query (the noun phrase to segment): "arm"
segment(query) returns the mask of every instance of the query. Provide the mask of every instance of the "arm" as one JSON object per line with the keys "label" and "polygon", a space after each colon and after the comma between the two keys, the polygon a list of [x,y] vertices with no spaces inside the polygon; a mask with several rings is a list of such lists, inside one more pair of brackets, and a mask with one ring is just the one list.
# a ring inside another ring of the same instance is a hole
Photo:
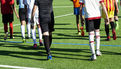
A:
{"label": "arm", "polygon": [[84,16],[82,15],[82,11],[83,5],[80,5],[80,14],[81,20],[81,24],[85,24],[83,23],[84,21]]}
{"label": "arm", "polygon": [[118,5],[116,0],[114,0],[114,1],[116,8],[115,7],[117,14],[119,12]]}
{"label": "arm", "polygon": [[104,4],[105,3],[101,3],[102,8],[106,16],[106,22],[109,22],[109,20],[106,8]]}
{"label": "arm", "polygon": [[19,16],[16,10],[16,7],[13,5],[15,4],[11,5],[11,7],[15,13],[18,19],[19,19]]}
{"label": "arm", "polygon": [[31,19],[31,23],[34,23],[33,17],[34,19],[35,12],[37,8],[37,4],[36,6],[35,4],[32,10]]}

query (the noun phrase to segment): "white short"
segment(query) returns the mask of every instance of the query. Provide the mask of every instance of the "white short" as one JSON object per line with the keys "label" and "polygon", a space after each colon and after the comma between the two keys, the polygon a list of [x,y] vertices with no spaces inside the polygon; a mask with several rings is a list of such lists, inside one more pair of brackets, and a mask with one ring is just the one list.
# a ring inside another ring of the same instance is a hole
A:
{"label": "white short", "polygon": [[[38,26],[39,22],[39,18],[38,17],[34,17],[34,27],[37,23]],[[28,23],[32,24],[31,23],[30,20],[32,19],[28,18]]]}

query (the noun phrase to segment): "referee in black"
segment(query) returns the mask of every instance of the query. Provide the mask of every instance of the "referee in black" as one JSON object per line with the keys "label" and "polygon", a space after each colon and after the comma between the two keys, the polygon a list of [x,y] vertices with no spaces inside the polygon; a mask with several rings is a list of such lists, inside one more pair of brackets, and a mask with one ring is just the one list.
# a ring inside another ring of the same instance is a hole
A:
{"label": "referee in black", "polygon": [[40,24],[42,31],[43,36],[44,44],[46,50],[47,56],[47,60],[52,60],[52,56],[50,52],[50,48],[52,41],[52,31],[54,31],[54,17],[52,4],[53,0],[35,0],[35,3],[33,9],[31,18],[31,22],[34,23],[33,21],[35,20],[33,20],[34,16],[37,6],[38,6],[39,12],[39,16]]}

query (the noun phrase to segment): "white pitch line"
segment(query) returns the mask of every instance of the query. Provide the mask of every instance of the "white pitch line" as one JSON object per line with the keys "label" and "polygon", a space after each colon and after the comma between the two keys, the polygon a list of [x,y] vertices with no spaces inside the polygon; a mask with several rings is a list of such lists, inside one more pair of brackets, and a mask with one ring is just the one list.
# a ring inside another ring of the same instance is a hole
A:
{"label": "white pitch line", "polygon": [[53,8],[67,8],[72,7],[74,6],[53,6]]}
{"label": "white pitch line", "polygon": [[0,65],[0,67],[8,68],[21,69],[44,69],[42,68],[38,68],[26,67],[15,66],[5,65]]}
{"label": "white pitch line", "polygon": [[56,16],[53,18],[58,18],[68,16],[73,15],[73,13],[71,13],[67,14],[58,16]]}
{"label": "white pitch line", "polygon": [[[68,16],[73,15],[73,13],[71,13],[67,14],[58,16],[53,17],[55,18],[58,18]],[[22,24],[20,24],[13,24],[13,26],[18,26]],[[0,27],[0,30],[4,28],[5,27]]]}
{"label": "white pitch line", "polygon": [[[15,26],[19,26],[21,24],[14,24],[16,25],[12,25]],[[3,29],[5,27],[0,27],[0,29]],[[8,27],[9,27],[9,26],[8,25]]]}

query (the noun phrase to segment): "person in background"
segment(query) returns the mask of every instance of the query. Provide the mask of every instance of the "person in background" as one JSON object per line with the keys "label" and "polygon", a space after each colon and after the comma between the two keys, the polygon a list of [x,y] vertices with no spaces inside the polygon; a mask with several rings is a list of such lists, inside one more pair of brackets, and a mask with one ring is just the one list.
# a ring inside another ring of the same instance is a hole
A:
{"label": "person in background", "polygon": [[[109,23],[111,26],[113,36],[113,40],[116,40],[116,34],[114,20],[114,10],[116,9],[116,13],[118,13],[118,6],[116,0],[104,0],[104,4],[106,8],[108,14],[109,20],[109,22],[106,21],[106,17],[104,13],[105,12],[102,12],[102,16],[105,20],[105,28],[107,39],[105,40],[109,41],[111,37],[110,38],[109,27]],[[115,7],[116,4],[116,8]]]}
{"label": "person in background", "polygon": [[[101,56],[102,55],[100,49],[100,30],[101,16],[101,5],[102,7],[102,8],[106,15],[106,21],[108,22],[109,19],[108,18],[107,12],[105,7],[104,4],[103,0],[80,0],[80,2],[81,6],[85,5],[85,17],[86,25],[85,23],[86,27],[86,31],[88,32],[89,36],[89,41],[90,49],[92,53],[91,60],[96,60],[96,58],[97,60],[96,55],[98,56]],[[95,51],[94,36],[96,36],[95,40],[96,38],[96,54]],[[81,9],[80,9],[81,11],[83,10]]]}
{"label": "person in background", "polygon": [[[84,11],[80,13],[80,7],[79,0],[70,0],[73,1],[74,9],[74,14],[76,17],[76,21],[78,33],[78,35],[84,36],[83,25],[85,24],[83,22],[85,21],[81,22],[81,27],[80,27],[79,23],[80,17],[79,19],[80,14],[84,14]],[[80,30],[81,28],[81,33],[80,34]]]}
{"label": "person in background", "polygon": [[25,35],[25,24],[27,24],[27,29],[28,37],[26,38],[30,38],[30,23],[26,23],[28,22],[27,19],[27,8],[24,3],[25,0],[17,0],[17,4],[19,5],[19,13],[21,25],[21,29],[22,39],[23,42],[26,42]]}
{"label": "person in background", "polygon": [[[118,14],[116,10],[116,4],[115,6],[114,16],[115,24],[115,29],[118,30],[119,28],[118,18]],[[118,7],[119,5],[118,0],[116,0]]]}
{"label": "person in background", "polygon": [[38,28],[39,42],[40,46],[42,46],[43,45],[42,40],[42,33],[41,28],[39,22],[39,17],[38,12],[39,14],[38,8],[36,9],[34,17],[34,22],[32,23],[30,22],[31,18],[32,11],[34,4],[35,0],[25,0],[25,5],[27,6],[27,10],[28,22],[31,26],[31,32],[32,30],[31,34],[32,32],[32,38],[34,43],[33,47],[36,48],[37,48],[36,35],[36,24]]}
{"label": "person in background", "polygon": [[0,4],[1,2],[0,6],[2,15],[2,21],[4,25],[4,29],[5,35],[4,36],[4,40],[6,40],[8,36],[8,24],[9,22],[10,32],[10,39],[11,39],[15,38],[13,36],[13,25],[14,17],[13,13],[14,11],[18,19],[19,17],[17,13],[16,8],[14,5],[14,0],[0,0]]}
{"label": "person in background", "polygon": [[52,4],[53,0],[35,0],[35,3],[33,9],[31,19],[32,24],[33,22],[33,21],[35,13],[37,7],[38,5],[39,13],[40,27],[41,27],[43,36],[43,40],[47,55],[47,60],[52,60],[52,56],[50,51],[50,47],[52,42],[52,33],[54,30],[54,17]]}

